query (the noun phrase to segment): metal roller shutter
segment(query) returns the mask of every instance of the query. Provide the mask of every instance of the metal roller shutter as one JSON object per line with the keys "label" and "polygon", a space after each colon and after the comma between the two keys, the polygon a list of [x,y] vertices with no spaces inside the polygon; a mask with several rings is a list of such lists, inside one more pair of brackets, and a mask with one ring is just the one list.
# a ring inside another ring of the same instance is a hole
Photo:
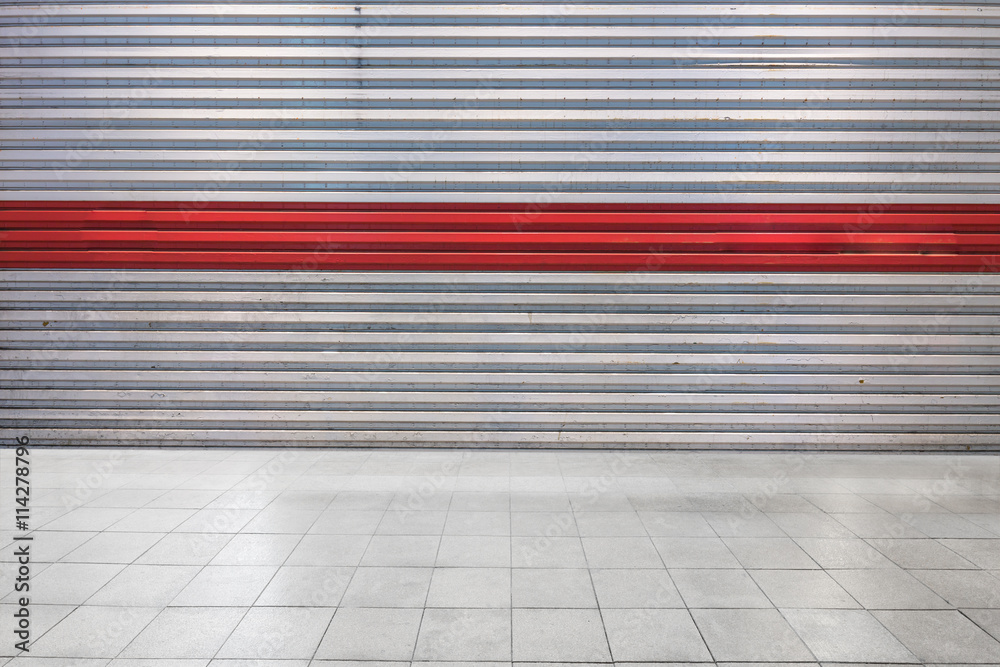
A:
{"label": "metal roller shutter", "polygon": [[29,434],[36,444],[433,446],[1000,450],[1000,4],[597,3],[148,3],[0,3],[0,438]]}

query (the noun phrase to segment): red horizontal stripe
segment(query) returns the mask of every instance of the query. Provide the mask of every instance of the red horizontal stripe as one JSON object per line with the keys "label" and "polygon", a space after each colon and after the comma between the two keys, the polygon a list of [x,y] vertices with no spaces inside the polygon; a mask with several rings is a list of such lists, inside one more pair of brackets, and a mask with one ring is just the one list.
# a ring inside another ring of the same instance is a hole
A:
{"label": "red horizontal stripe", "polygon": [[0,251],[0,266],[11,268],[215,269],[330,270],[560,270],[627,271],[892,271],[979,272],[1000,270],[1000,255],[929,255],[885,254],[861,255],[817,254],[733,254],[708,253],[680,254],[605,253],[395,253],[223,252],[122,251]]}
{"label": "red horizontal stripe", "polygon": [[198,211],[107,209],[84,210],[54,208],[33,210],[0,210],[0,229],[47,229],[272,230],[486,231],[579,232],[618,231],[651,232],[844,232],[853,234],[871,232],[917,232],[1000,233],[1000,213],[886,213],[875,216],[852,213],[779,213],[653,212],[543,212],[529,216],[511,212],[403,211],[282,211],[250,210]]}
{"label": "red horizontal stripe", "polygon": [[0,201],[0,209],[90,209],[174,210],[185,211],[235,210],[363,211],[503,211],[528,215],[545,211],[556,212],[745,212],[749,213],[770,212],[806,213],[813,212],[840,212],[877,215],[891,212],[1000,213],[1000,204],[886,204],[878,202],[837,204],[833,203],[800,204],[792,203],[736,203],[716,204],[694,203],[564,203],[530,202],[518,203],[426,202],[258,202],[190,201],[65,201],[25,200],[21,201]]}
{"label": "red horizontal stripe", "polygon": [[18,209],[17,202],[0,203],[0,266],[26,268],[292,269],[575,270],[847,271],[997,271],[1000,242],[1000,206],[825,207],[755,206],[679,206],[563,205],[550,207],[473,205],[220,203],[201,208],[190,202],[155,202],[139,208],[135,202],[31,202]]}
{"label": "red horizontal stripe", "polygon": [[225,252],[238,251],[298,251],[302,252],[407,251],[493,252],[606,253],[812,253],[941,252],[982,254],[1000,252],[1000,234],[872,234],[814,233],[625,233],[407,232],[311,232],[106,230],[54,231],[0,231],[0,241],[7,250],[59,249],[106,250],[188,250]]}

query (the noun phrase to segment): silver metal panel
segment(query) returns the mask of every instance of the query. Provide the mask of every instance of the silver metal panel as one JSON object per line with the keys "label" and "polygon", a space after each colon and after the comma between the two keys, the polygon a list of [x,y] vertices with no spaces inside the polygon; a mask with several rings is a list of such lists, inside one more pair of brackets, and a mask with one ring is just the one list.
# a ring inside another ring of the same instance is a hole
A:
{"label": "silver metal panel", "polygon": [[1000,7],[994,3],[909,4],[637,3],[447,3],[413,2],[333,4],[136,2],[24,3],[0,4],[0,120],[0,200],[179,200],[603,202],[1000,203]]}
{"label": "silver metal panel", "polygon": [[11,270],[0,272],[0,438],[28,433],[39,444],[567,447],[1000,450],[1000,274],[774,274],[86,271]]}

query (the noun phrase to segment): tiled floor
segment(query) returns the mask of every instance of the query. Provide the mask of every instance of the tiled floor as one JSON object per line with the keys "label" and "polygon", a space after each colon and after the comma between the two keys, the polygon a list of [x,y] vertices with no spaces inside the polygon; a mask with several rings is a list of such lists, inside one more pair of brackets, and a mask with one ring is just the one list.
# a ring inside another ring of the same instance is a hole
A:
{"label": "tiled floor", "polygon": [[478,663],[485,667],[517,663],[663,663],[820,665],[865,664],[1000,664],[1000,456],[497,451],[32,450],[32,633],[30,657],[13,655],[13,452],[0,451],[0,665],[157,667],[367,666],[405,667],[435,662]]}

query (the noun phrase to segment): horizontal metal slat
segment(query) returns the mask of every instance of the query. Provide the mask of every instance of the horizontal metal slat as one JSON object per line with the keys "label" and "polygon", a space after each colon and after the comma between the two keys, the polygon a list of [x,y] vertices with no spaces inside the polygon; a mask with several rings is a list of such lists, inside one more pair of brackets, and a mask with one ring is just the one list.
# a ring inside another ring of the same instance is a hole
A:
{"label": "horizontal metal slat", "polygon": [[916,48],[901,47],[889,48],[856,47],[847,49],[823,47],[743,48],[735,47],[584,47],[545,46],[543,55],[537,47],[508,47],[498,50],[491,47],[453,47],[443,51],[439,48],[422,46],[394,47],[354,47],[302,46],[293,47],[269,46],[263,54],[258,47],[173,45],[123,47],[112,45],[90,45],[85,47],[31,46],[18,47],[12,56],[25,59],[106,58],[237,58],[254,59],[271,58],[355,59],[361,57],[374,60],[381,59],[499,59],[503,60],[548,58],[577,59],[674,59],[691,60],[697,58],[781,62],[796,60],[814,60],[822,62],[868,59],[892,60],[913,59],[935,60],[940,59],[972,60],[1000,58],[1000,49],[987,47],[973,48],[938,47]]}
{"label": "horizontal metal slat", "polygon": [[[300,121],[392,121],[401,123],[432,120],[498,122],[504,121],[595,122],[623,121],[694,122],[727,124],[773,121],[800,122],[936,122],[945,127],[962,123],[986,125],[999,123],[996,111],[958,110],[884,110],[876,109],[854,110],[798,109],[732,109],[722,118],[713,110],[689,109],[494,109],[464,108],[447,110],[435,109],[315,109],[305,108],[259,109],[225,108],[221,109],[172,107],[164,109],[152,108],[21,108],[9,106],[0,110],[0,120],[36,122],[58,120],[169,120],[176,124],[182,121],[236,121],[245,120],[285,122]],[[17,179],[16,173],[9,178]]]}
{"label": "horizontal metal slat", "polygon": [[550,392],[396,391],[295,391],[265,390],[256,390],[34,390],[30,389],[0,390],[0,401],[9,408],[39,407],[69,409],[175,409],[336,410],[469,410],[519,412],[576,411],[625,412],[688,412],[695,411],[783,413],[792,412],[842,412],[869,414],[892,413],[946,413],[997,412],[1000,407],[1000,394],[925,394],[765,393],[681,393],[587,392]]}
{"label": "horizontal metal slat", "polygon": [[881,152],[855,151],[665,151],[594,151],[583,153],[576,151],[459,151],[446,149],[429,151],[331,150],[266,150],[244,151],[204,149],[175,150],[117,149],[72,150],[58,149],[4,150],[0,157],[4,163],[22,163],[14,166],[35,167],[31,163],[46,163],[45,168],[67,163],[75,166],[85,161],[129,162],[152,161],[168,163],[183,161],[191,168],[203,170],[221,162],[226,164],[237,163],[242,169],[278,161],[299,163],[294,168],[308,167],[309,162],[375,163],[403,161],[412,170],[425,163],[443,163],[458,162],[487,164],[493,162],[528,164],[536,162],[564,162],[570,165],[581,166],[607,162],[622,163],[626,168],[644,163],[729,163],[751,156],[757,164],[807,163],[918,164],[926,169],[928,165],[953,165],[967,168],[971,165],[990,165],[991,170],[1000,165],[1000,151],[945,151],[928,156],[917,151]]}
{"label": "horizontal metal slat", "polygon": [[581,351],[590,354],[600,352],[700,353],[719,352],[754,354],[766,351],[781,352],[912,354],[917,349],[923,354],[1000,354],[1000,335],[938,335],[924,332],[909,336],[868,334],[811,335],[807,334],[745,334],[599,333],[591,331],[564,333],[437,333],[415,332],[385,333],[360,332],[336,333],[242,331],[238,332],[88,331],[58,331],[44,329],[31,331],[0,331],[0,348],[14,349],[171,350],[221,350],[378,351],[531,352]]}
{"label": "horizontal metal slat", "polygon": [[[894,18],[927,16],[945,18],[1000,18],[1000,8],[989,4],[966,6],[944,3],[913,4],[909,3],[827,3],[821,4],[781,3],[755,3],[739,5],[728,3],[618,3],[614,2],[562,5],[558,3],[432,3],[406,2],[370,6],[360,5],[362,17],[386,19],[392,17],[462,17],[477,18],[486,15],[528,17],[534,16],[550,19],[571,16],[617,17],[638,18],[649,16],[713,16],[720,17],[747,16],[778,16],[889,17]],[[226,5],[222,14],[214,5],[168,2],[162,4],[136,3],[47,3],[16,3],[0,6],[0,17],[30,19],[40,16],[104,17],[127,16],[142,18],[160,16],[228,18],[284,16],[313,18],[337,16],[358,20],[358,6],[353,4],[317,4],[286,2],[249,2]]]}
{"label": "horizontal metal slat", "polygon": [[[893,297],[903,294],[931,295],[946,294],[961,298],[1000,295],[1000,272],[984,272],[972,276],[926,273],[919,274],[853,273],[809,274],[765,271],[757,274],[684,272],[668,273],[632,273],[469,271],[410,272],[376,271],[342,273],[308,270],[285,272],[261,271],[123,271],[49,269],[43,270],[0,269],[0,296],[20,300],[40,300],[41,294],[19,286],[31,283],[55,292],[54,299],[61,301],[71,298],[62,291],[71,290],[73,299],[92,300],[99,294],[109,294],[107,301],[125,301],[131,289],[139,288],[151,299],[156,290],[183,292],[184,299],[220,292],[291,292],[325,291],[338,293],[375,292],[389,296],[420,292],[443,291],[451,300],[462,294],[476,292],[556,293],[575,292],[587,299],[608,295],[664,293],[780,293],[782,305],[804,293],[814,297],[824,294],[869,294],[880,297]],[[882,213],[863,211],[852,215],[859,226],[881,218]],[[533,221],[535,213],[516,211],[507,214]],[[887,301],[875,302],[879,309],[888,305]],[[75,290],[90,291],[94,294],[80,294]],[[180,208],[182,215],[191,209]]]}
{"label": "horizontal metal slat", "polygon": [[[387,430],[383,431],[357,430],[333,431],[259,430],[151,429],[70,429],[43,428],[34,430],[32,442],[41,445],[105,445],[109,442],[175,446],[239,446],[254,443],[276,446],[397,447],[401,446],[502,448],[508,447],[595,448],[622,447],[642,449],[744,449],[748,448],[798,450],[820,449],[843,450],[897,449],[907,451],[964,451],[969,449],[992,451],[997,447],[997,435],[989,433],[787,433],[761,433],[613,432],[515,432]],[[11,440],[22,434],[18,429],[0,428],[0,437]]]}
{"label": "horizontal metal slat", "polygon": [[350,370],[362,374],[368,371],[404,370],[531,371],[582,372],[627,370],[631,372],[716,372],[721,373],[802,372],[806,371],[848,373],[1000,373],[1000,355],[926,354],[768,354],[736,351],[723,354],[546,352],[542,353],[492,352],[433,352],[283,351],[279,357],[272,352],[233,350],[218,351],[186,350],[98,350],[84,351],[59,349],[15,350],[6,351],[0,362],[2,368],[100,369],[111,368],[246,370]]}
{"label": "horizontal metal slat", "polygon": [[784,63],[778,68],[756,63],[740,64],[722,63],[709,67],[695,62],[680,66],[650,67],[646,66],[624,67],[597,66],[577,67],[558,65],[543,68],[462,66],[445,68],[420,66],[386,66],[359,68],[335,66],[265,66],[208,64],[193,66],[171,63],[158,64],[155,70],[116,63],[105,66],[81,65],[68,68],[57,65],[9,64],[4,77],[10,84],[29,85],[25,80],[91,80],[93,86],[117,79],[135,79],[151,89],[176,79],[181,87],[196,86],[200,80],[214,86],[224,81],[246,85],[260,80],[291,87],[314,85],[321,81],[364,81],[370,85],[389,80],[396,89],[425,86],[430,80],[442,87],[476,87],[476,82],[488,81],[495,86],[503,86],[505,82],[541,81],[549,87],[556,82],[573,82],[576,87],[602,81],[621,86],[633,81],[648,89],[651,81],[723,82],[728,81],[816,81],[826,89],[831,82],[846,82],[857,79],[880,82],[879,88],[891,85],[891,81],[946,82],[951,86],[967,81],[992,83],[996,80],[997,68],[953,68],[930,66],[917,69],[900,66],[831,66],[824,62],[810,63]]}
{"label": "horizontal metal slat", "polygon": [[50,291],[9,289],[0,292],[0,304],[5,308],[52,308],[56,304],[75,309],[92,308],[99,305],[127,310],[141,303],[143,308],[219,309],[292,310],[322,307],[330,311],[353,309],[373,310],[403,308],[425,311],[430,303],[438,311],[526,310],[577,311],[597,308],[609,313],[632,309],[677,313],[697,309],[703,312],[737,312],[780,308],[784,312],[793,312],[797,309],[821,312],[859,312],[875,310],[882,313],[943,313],[968,314],[1000,312],[1000,294],[960,293],[959,299],[953,294],[909,294],[904,297],[888,294],[769,294],[741,293],[715,294],[679,293],[670,295],[638,293],[603,294],[544,292],[517,293],[464,291],[458,278],[451,289],[443,292],[389,291],[301,291],[289,289],[282,291],[202,291],[197,289],[174,293],[168,290],[64,289]]}
{"label": "horizontal metal slat", "polygon": [[788,392],[824,393],[857,392],[865,395],[904,392],[914,394],[1000,394],[1000,375],[978,374],[969,368],[953,374],[899,373],[878,373],[868,369],[856,374],[837,374],[828,369],[806,374],[790,372],[774,373],[732,372],[694,373],[625,373],[620,369],[604,372],[500,372],[431,370],[420,372],[367,370],[363,373],[328,370],[307,371],[238,369],[197,370],[125,369],[54,370],[36,367],[21,369],[0,369],[0,379],[10,387],[27,388],[99,388],[160,390],[171,388],[179,389],[330,390],[493,391],[571,391],[575,392],[624,391],[667,391]]}
{"label": "horizontal metal slat", "polygon": [[370,429],[376,423],[379,429],[422,429],[430,431],[473,429],[484,431],[542,430],[599,432],[630,431],[674,431],[803,432],[822,430],[829,432],[878,432],[914,433],[931,432],[980,433],[1000,428],[1000,414],[911,414],[787,413],[777,424],[773,415],[750,412],[735,413],[607,412],[453,412],[436,410],[431,412],[380,410],[376,411],[206,410],[173,409],[169,410],[75,410],[38,408],[29,410],[0,410],[0,425],[9,428],[49,428],[65,424],[79,428],[202,428],[207,429],[267,428],[342,429]]}
{"label": "horizontal metal slat", "polygon": [[49,330],[68,332],[93,331],[200,331],[213,333],[252,331],[298,332],[303,331],[446,331],[451,332],[562,331],[586,334],[598,332],[698,332],[699,336],[706,333],[734,331],[773,332],[795,331],[799,332],[878,333],[914,335],[957,333],[974,334],[995,334],[997,318],[993,315],[947,315],[935,317],[908,315],[738,314],[694,314],[508,313],[495,313],[323,311],[288,311],[268,312],[184,310],[175,311],[147,310],[6,310],[0,311],[0,327],[10,331]]}

